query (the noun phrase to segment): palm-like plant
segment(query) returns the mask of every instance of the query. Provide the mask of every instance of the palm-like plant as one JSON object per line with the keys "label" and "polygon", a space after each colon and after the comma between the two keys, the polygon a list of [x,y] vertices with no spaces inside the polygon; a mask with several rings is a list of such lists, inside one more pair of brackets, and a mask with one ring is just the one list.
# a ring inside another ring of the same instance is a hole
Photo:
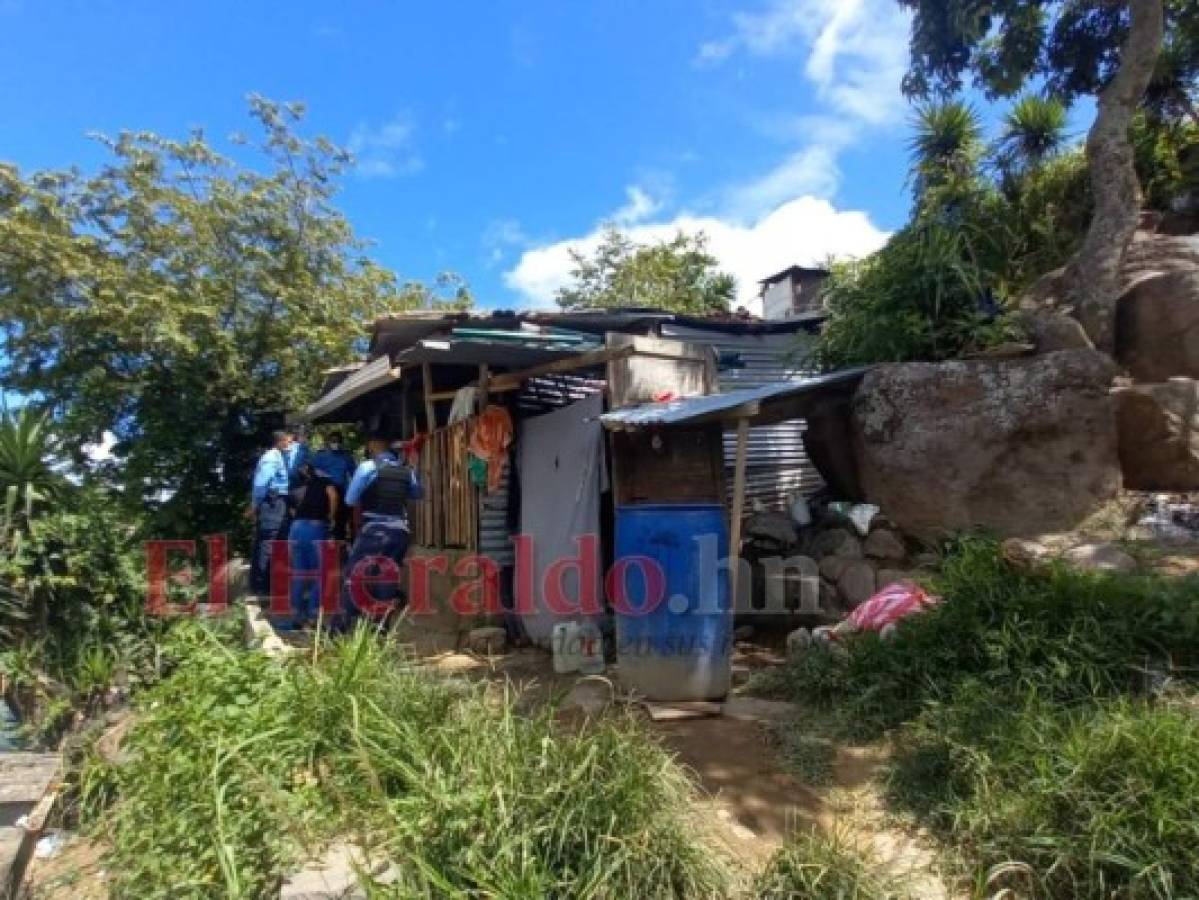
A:
{"label": "palm-like plant", "polygon": [[1057,100],[1028,94],[1017,100],[1005,117],[1003,130],[996,146],[995,159],[1002,172],[1019,173],[1037,167],[1063,150],[1068,138],[1066,130],[1067,114],[1065,106]]}
{"label": "palm-like plant", "polygon": [[54,469],[53,461],[57,454],[58,444],[50,427],[50,419],[48,413],[40,413],[26,406],[16,410],[0,409],[0,502],[16,517],[28,517],[38,502],[52,498],[63,483],[62,475]]}
{"label": "palm-like plant", "polygon": [[983,148],[982,125],[977,111],[968,104],[954,100],[929,102],[919,108],[912,124],[913,132],[909,145],[912,156],[912,176],[917,199],[922,199],[931,189],[973,178],[977,171]]}

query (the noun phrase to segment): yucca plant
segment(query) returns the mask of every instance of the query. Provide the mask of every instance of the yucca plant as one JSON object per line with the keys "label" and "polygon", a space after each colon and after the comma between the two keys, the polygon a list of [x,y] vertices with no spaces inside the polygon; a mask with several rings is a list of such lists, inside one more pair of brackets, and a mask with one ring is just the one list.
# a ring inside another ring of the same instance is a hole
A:
{"label": "yucca plant", "polygon": [[912,123],[913,135],[908,144],[912,156],[911,177],[918,202],[932,189],[964,180],[972,180],[977,174],[983,150],[982,125],[978,113],[971,105],[958,101],[944,101],[925,104],[918,109]]}
{"label": "yucca plant", "polygon": [[7,510],[11,502],[10,514],[13,522],[29,518],[38,503],[52,499],[62,487],[63,478],[53,465],[59,446],[52,432],[49,414],[25,406],[14,410],[0,408],[0,487]]}
{"label": "yucca plant", "polygon": [[996,161],[1003,171],[1026,171],[1043,163],[1063,150],[1068,138],[1066,129],[1067,115],[1065,105],[1054,99],[1027,95],[1017,100],[1005,117],[1003,129],[997,144],[995,154]]}

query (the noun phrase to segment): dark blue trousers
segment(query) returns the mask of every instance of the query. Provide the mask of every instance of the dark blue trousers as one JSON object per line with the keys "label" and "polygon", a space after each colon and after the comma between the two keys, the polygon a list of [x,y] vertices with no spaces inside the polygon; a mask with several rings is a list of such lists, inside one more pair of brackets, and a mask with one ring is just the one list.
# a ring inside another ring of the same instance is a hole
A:
{"label": "dark blue trousers", "polygon": [[[367,612],[355,598],[355,578],[362,575],[375,576],[382,574],[378,565],[370,561],[374,559],[391,559],[397,566],[402,566],[409,542],[409,532],[405,523],[398,519],[364,519],[361,531],[356,538],[350,551],[345,570],[346,585],[343,597],[343,604],[347,621],[352,621]],[[377,603],[393,603],[400,598],[400,583],[379,583],[359,584],[358,591],[368,591],[370,601]]]}
{"label": "dark blue trousers", "polygon": [[286,541],[289,535],[290,521],[290,514],[286,498],[278,495],[265,499],[257,509],[250,581],[253,592],[261,596],[267,596],[270,590],[271,541]]}

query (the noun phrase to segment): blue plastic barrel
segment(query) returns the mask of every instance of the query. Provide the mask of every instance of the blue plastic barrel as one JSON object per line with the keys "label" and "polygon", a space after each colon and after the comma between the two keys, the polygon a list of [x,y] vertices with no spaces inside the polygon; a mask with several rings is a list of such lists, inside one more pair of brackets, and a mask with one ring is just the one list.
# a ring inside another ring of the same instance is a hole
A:
{"label": "blue plastic barrel", "polygon": [[615,521],[615,564],[609,583],[609,598],[615,610],[617,649],[620,678],[625,685],[648,699],[665,701],[722,699],[728,692],[731,679],[732,620],[727,572],[728,540],[724,509],[720,504],[673,505],[660,504],[617,507]]}

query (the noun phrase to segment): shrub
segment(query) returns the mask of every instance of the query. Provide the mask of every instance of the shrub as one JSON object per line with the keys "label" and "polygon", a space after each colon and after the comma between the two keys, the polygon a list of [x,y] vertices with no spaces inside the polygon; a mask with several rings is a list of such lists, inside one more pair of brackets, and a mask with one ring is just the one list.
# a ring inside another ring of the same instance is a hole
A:
{"label": "shrub", "polygon": [[365,630],[330,646],[316,659],[279,665],[252,654],[228,650],[187,624],[180,629],[193,642],[175,675],[144,694],[142,718],[128,741],[134,760],[124,768],[97,770],[83,779],[96,787],[90,817],[110,835],[117,892],[142,896],[261,896],[277,889],[280,874],[309,851],[338,836],[363,846],[374,861],[394,862],[396,881],[374,890],[397,896],[705,897],[723,894],[726,871],[698,841],[687,822],[692,786],[685,775],[629,722],[600,722],[571,734],[557,727],[550,711],[526,719],[516,715],[513,695],[497,698],[484,687],[439,680],[412,667],[402,656]]}
{"label": "shrub", "polygon": [[841,831],[829,833],[818,830],[809,830],[795,833],[782,849],[776,853],[755,883],[754,896],[763,900],[886,900],[902,896],[894,879],[885,874],[877,864],[855,848],[847,834]]}
{"label": "shrub", "polygon": [[868,633],[847,640],[844,654],[816,649],[791,662],[779,679],[792,696],[840,705],[840,718],[861,734],[875,734],[913,718],[927,702],[948,700],[959,683],[969,680],[1018,696],[1034,688],[1047,699],[1066,702],[1142,689],[1155,667],[1182,672],[1199,656],[1199,579],[1180,580],[1144,575],[1091,574],[1057,567],[1044,572],[1019,572],[1007,565],[990,539],[966,539],[950,554],[931,588],[945,600],[939,607],[900,623],[897,641],[887,643]]}
{"label": "shrub", "polygon": [[896,234],[881,251],[861,261],[834,266],[825,297],[829,317],[817,346],[816,362],[828,368],[885,361],[944,360],[1009,339],[1015,332],[990,295],[992,281],[979,265],[968,227],[921,220]]}

